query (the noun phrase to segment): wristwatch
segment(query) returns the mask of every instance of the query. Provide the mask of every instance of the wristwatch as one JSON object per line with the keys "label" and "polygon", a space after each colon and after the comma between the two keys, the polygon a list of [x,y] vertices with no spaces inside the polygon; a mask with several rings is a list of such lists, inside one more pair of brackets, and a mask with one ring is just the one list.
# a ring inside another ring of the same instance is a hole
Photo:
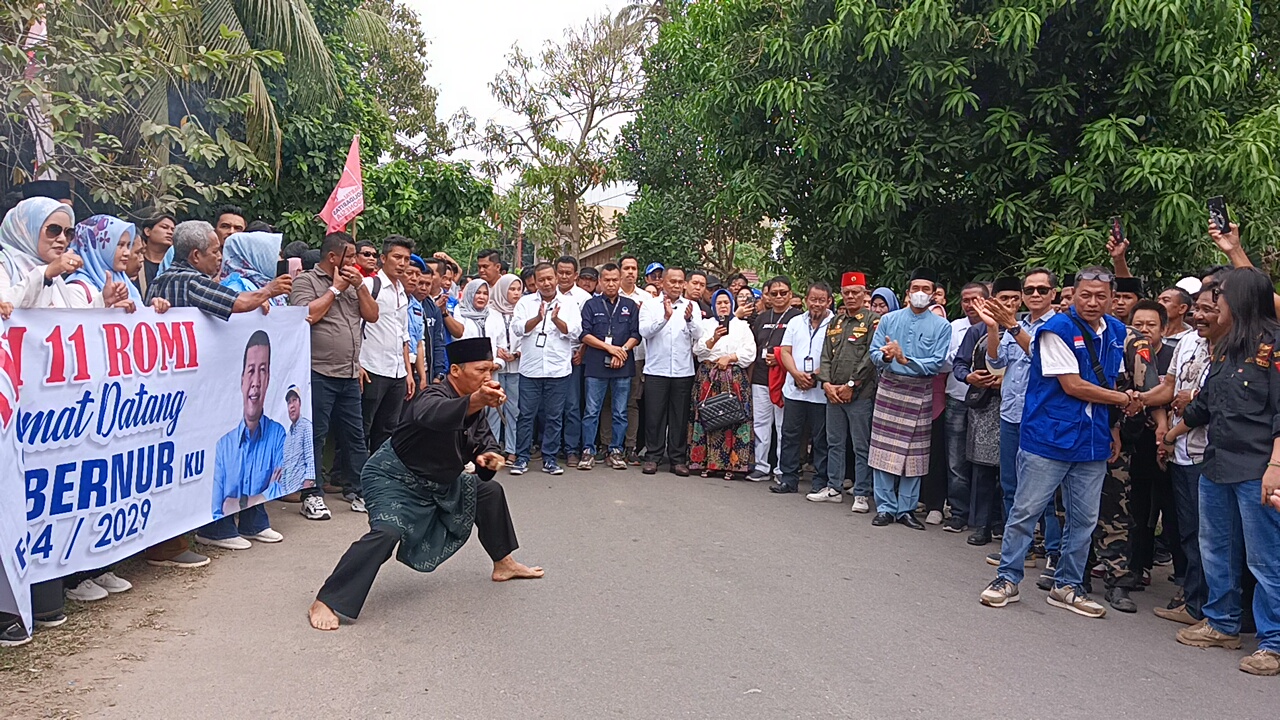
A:
{"label": "wristwatch", "polygon": [[331,285],[328,289],[335,297],[340,297],[341,293],[335,286]]}
{"label": "wristwatch", "polygon": [[1015,324],[1006,330],[1010,337],[1015,338],[1023,331],[1019,324]]}
{"label": "wristwatch", "polygon": [[1166,436],[1162,439],[1162,443],[1165,445],[1171,446],[1175,445],[1177,438],[1170,439],[1166,433]]}

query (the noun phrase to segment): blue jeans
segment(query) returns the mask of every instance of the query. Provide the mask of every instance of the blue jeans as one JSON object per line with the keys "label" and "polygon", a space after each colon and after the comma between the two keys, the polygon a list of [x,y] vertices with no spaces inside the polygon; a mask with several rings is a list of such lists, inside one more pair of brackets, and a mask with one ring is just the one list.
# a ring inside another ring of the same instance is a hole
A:
{"label": "blue jeans", "polygon": [[1280,652],[1280,553],[1280,512],[1261,504],[1261,479],[1222,485],[1202,476],[1199,482],[1200,525],[1199,530],[1200,551],[1208,594],[1202,609],[1204,617],[1213,628],[1228,635],[1238,635],[1241,627],[1241,568],[1246,555],[1248,567],[1257,581],[1252,602],[1259,648]]}
{"label": "blue jeans", "polygon": [[1017,585],[1024,578],[1024,559],[1031,547],[1035,525],[1052,503],[1058,487],[1062,488],[1068,526],[1063,532],[1059,560],[1055,575],[1055,586],[1070,586],[1082,593],[1088,553],[1093,531],[1098,519],[1103,481],[1106,473],[1106,461],[1078,462],[1057,461],[1020,450],[1018,454],[1018,479],[1013,508],[1007,521],[1001,548],[1001,562],[997,575]]}
{"label": "blue jeans", "polygon": [[[803,437],[807,426],[813,447],[812,460],[815,470],[811,482],[813,493],[829,486],[827,469],[828,455],[826,424],[826,405],[822,403],[785,399],[783,413],[782,439],[779,450],[780,483],[798,489],[801,471],[801,461]],[[842,489],[843,479],[843,474],[834,481],[837,492]]]}
{"label": "blue jeans", "polygon": [[[489,419],[492,432],[508,455],[514,455],[516,451],[517,420],[519,416],[520,389],[520,376],[518,372],[498,373],[494,376],[507,396],[507,402],[490,412]],[[502,429],[505,424],[506,429],[505,440]]]}
{"label": "blue jeans", "polygon": [[1202,464],[1178,465],[1171,462],[1168,466],[1170,472],[1180,545],[1186,558],[1186,567],[1182,585],[1186,611],[1197,620],[1203,619],[1203,608],[1207,594],[1199,541],[1199,486]]}
{"label": "blue jeans", "polygon": [[873,479],[871,469],[867,465],[874,399],[873,395],[847,404],[827,404],[826,409],[826,423],[828,458],[827,472],[829,480],[828,484],[838,490],[842,488],[831,483],[842,485],[847,471],[847,440],[851,440],[854,454],[854,496],[869,497],[873,494]]}
{"label": "blue jeans", "polygon": [[571,379],[567,386],[563,409],[563,447],[568,454],[575,454],[584,442],[582,415],[583,365],[573,365]]}
{"label": "blue jeans", "polygon": [[[360,495],[360,474],[369,454],[364,434],[360,383],[357,378],[333,378],[313,371],[311,375],[312,383],[312,416],[316,475],[321,475],[325,443],[331,431],[335,441],[334,461],[345,488],[356,495]],[[302,490],[302,496],[317,495],[323,496],[323,482],[317,481],[316,487]]]}
{"label": "blue jeans", "polygon": [[544,464],[554,462],[560,448],[560,439],[564,410],[564,405],[572,375],[559,378],[536,378],[522,377],[520,383],[520,401],[517,440],[517,462],[528,463],[531,453],[535,421],[541,414],[544,419],[543,426],[542,449]]}
{"label": "blue jeans", "polygon": [[896,517],[900,517],[914,511],[919,501],[921,476],[909,477],[898,476],[882,470],[874,469],[874,494],[877,513],[888,513]]}
{"label": "blue jeans", "polygon": [[[1020,423],[1011,423],[1002,419],[1000,431],[1000,485],[1003,496],[1004,516],[1005,523],[1011,517],[1018,480],[1018,451],[1020,443]],[[1052,503],[1039,520],[1044,532],[1047,555],[1056,559],[1060,555],[1061,535],[1061,528]]]}
{"label": "blue jeans", "polygon": [[210,539],[221,540],[233,538],[239,535],[255,535],[270,527],[269,519],[264,503],[243,509],[235,514],[223,517],[204,526],[197,531],[198,536]]}
{"label": "blue jeans", "polygon": [[967,458],[967,408],[963,401],[947,396],[945,413],[943,417],[947,464],[947,495],[952,517],[968,520],[971,489],[971,465]]}
{"label": "blue jeans", "polygon": [[611,393],[611,438],[609,446],[609,452],[623,452],[626,438],[627,424],[627,413],[632,377],[600,378],[586,377],[586,409],[583,416],[582,436],[584,453],[595,453],[594,442],[597,436],[601,413],[606,392]]}

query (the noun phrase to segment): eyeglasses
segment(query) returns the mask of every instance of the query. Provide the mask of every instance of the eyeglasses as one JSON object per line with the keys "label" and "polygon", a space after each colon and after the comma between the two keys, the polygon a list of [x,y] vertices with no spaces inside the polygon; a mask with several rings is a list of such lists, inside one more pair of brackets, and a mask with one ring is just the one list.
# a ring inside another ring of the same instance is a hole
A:
{"label": "eyeglasses", "polygon": [[1076,281],[1096,281],[1106,283],[1113,283],[1116,279],[1113,274],[1104,272],[1086,272],[1076,274]]}
{"label": "eyeglasses", "polygon": [[766,294],[772,297],[787,297],[791,295],[791,291],[775,291]]}
{"label": "eyeglasses", "polygon": [[73,227],[65,227],[55,223],[50,223],[46,228],[46,233],[49,238],[53,239],[64,235],[69,238],[73,235]]}
{"label": "eyeglasses", "polygon": [[1054,292],[1053,288],[1045,286],[1027,286],[1023,288],[1023,294],[1034,295],[1050,295]]}

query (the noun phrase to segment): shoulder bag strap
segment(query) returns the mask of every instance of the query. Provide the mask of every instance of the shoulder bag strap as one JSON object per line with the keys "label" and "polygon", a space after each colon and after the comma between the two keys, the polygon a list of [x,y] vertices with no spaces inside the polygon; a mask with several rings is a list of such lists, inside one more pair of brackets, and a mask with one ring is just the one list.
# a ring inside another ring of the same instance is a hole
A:
{"label": "shoulder bag strap", "polygon": [[1077,327],[1082,332],[1085,344],[1096,379],[1094,380],[1096,384],[1107,389],[1111,389],[1105,378],[1104,370],[1094,345],[1094,338],[1097,337],[1096,333],[1077,317],[1069,312],[1068,316]]}

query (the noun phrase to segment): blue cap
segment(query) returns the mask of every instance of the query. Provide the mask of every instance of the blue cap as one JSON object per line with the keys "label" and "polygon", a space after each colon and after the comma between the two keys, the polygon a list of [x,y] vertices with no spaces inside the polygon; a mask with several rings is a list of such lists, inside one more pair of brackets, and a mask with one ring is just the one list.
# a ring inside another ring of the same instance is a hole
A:
{"label": "blue cap", "polygon": [[416,254],[411,254],[410,262],[414,265],[423,273],[427,272],[426,264],[422,257]]}
{"label": "blue cap", "polygon": [[751,291],[754,297],[758,298],[762,297],[762,293],[760,289],[751,288]]}
{"label": "blue cap", "polygon": [[648,265],[644,273],[646,276],[656,271],[664,271],[665,267],[662,263],[658,262],[653,262]]}

